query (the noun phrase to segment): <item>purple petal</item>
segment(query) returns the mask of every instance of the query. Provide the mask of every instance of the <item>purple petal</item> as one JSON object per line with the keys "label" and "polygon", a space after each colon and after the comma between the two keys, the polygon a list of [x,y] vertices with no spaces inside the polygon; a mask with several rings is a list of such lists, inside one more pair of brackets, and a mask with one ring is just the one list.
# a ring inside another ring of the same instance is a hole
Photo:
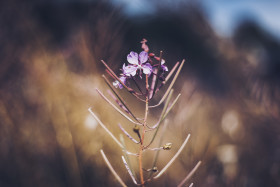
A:
{"label": "purple petal", "polygon": [[124,75],[128,76],[132,75],[130,76],[135,76],[138,68],[137,66],[127,65],[129,66],[124,67],[123,71]]}
{"label": "purple petal", "polygon": [[139,57],[140,65],[146,62],[147,62],[148,58],[148,53],[144,51],[142,51],[139,55]]}
{"label": "purple petal", "polygon": [[166,62],[164,61],[166,60],[162,59],[161,64],[162,65]]}
{"label": "purple petal", "polygon": [[129,52],[131,53],[127,56],[127,61],[131,64],[138,65],[138,54],[137,53],[132,51],[133,52]]}
{"label": "purple petal", "polygon": [[[121,76],[119,79],[121,80],[123,84],[126,84],[126,77],[125,76]],[[119,85],[118,85],[121,90],[123,87],[123,86],[120,82]]]}
{"label": "purple petal", "polygon": [[122,69],[123,75],[126,75],[126,69],[127,65],[126,67],[124,62]]}
{"label": "purple petal", "polygon": [[164,65],[161,65],[161,69],[165,71],[168,71],[168,67]]}
{"label": "purple petal", "polygon": [[143,65],[142,66],[144,75],[145,74],[151,75],[150,74],[152,73],[152,69],[153,69],[151,65],[152,64],[147,63]]}
{"label": "purple petal", "polygon": [[125,84],[126,82],[126,77],[125,76],[121,76],[119,79]]}
{"label": "purple petal", "polygon": [[[123,87],[123,85],[117,80],[113,82],[113,86],[117,88],[118,86],[121,90]],[[126,81],[127,77],[123,76],[122,75],[119,79],[121,80],[123,84],[126,84]]]}
{"label": "purple petal", "polygon": [[116,89],[118,87],[120,83],[119,82],[118,80],[117,80],[113,82],[113,85]]}

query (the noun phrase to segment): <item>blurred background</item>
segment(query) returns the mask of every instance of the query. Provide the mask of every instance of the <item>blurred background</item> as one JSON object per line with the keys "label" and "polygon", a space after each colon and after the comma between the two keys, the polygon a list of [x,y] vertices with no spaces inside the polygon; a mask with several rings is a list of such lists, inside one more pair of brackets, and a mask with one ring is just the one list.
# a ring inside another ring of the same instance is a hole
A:
{"label": "blurred background", "polygon": [[[149,186],[176,186],[186,176],[199,160],[203,160],[200,168],[186,185],[193,182],[195,186],[244,186],[248,187],[269,186],[280,186],[280,53],[280,24],[279,1],[273,0],[242,0],[231,1],[219,0],[213,1],[199,0],[195,1],[173,0],[109,0],[99,1],[89,0],[23,1],[12,0],[0,2],[0,165],[0,186],[6,187],[17,186],[120,186],[105,164],[99,152],[102,148],[120,176],[129,186],[133,184],[121,161],[122,152],[105,132],[90,115],[87,109],[92,106],[94,110],[111,131],[118,137],[121,132],[116,125],[120,121],[128,131],[132,132],[131,126],[124,121],[96,93],[95,88],[106,91],[101,75],[106,72],[99,60],[104,59],[117,73],[131,50],[141,52],[140,40],[146,38],[151,51],[157,54],[163,49],[165,61],[170,68],[178,61],[186,59],[186,63],[175,85],[175,93],[182,93],[180,101],[168,117],[168,125],[164,135],[164,142],[173,142],[173,149],[168,152],[161,152],[158,168],[162,168],[176,152],[187,135],[191,132],[191,139],[180,156],[161,178],[152,182]],[[141,115],[143,105],[135,101],[127,95],[129,103],[137,113]],[[161,112],[154,110],[150,112],[152,123]],[[153,155],[147,154],[143,165],[148,167]],[[125,139],[131,152],[138,149]]]}

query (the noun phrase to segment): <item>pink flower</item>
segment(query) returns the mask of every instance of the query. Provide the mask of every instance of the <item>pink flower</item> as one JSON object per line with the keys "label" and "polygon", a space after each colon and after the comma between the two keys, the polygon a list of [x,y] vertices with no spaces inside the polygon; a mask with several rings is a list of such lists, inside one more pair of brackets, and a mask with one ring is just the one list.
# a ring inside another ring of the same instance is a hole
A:
{"label": "pink flower", "polygon": [[132,51],[127,57],[127,61],[132,65],[125,66],[125,63],[123,66],[123,74],[126,76],[135,76],[137,72],[137,70],[143,71],[144,74],[150,75],[152,72],[152,67],[150,63],[147,63],[148,59],[148,53],[144,51],[142,51],[139,55],[135,52]]}

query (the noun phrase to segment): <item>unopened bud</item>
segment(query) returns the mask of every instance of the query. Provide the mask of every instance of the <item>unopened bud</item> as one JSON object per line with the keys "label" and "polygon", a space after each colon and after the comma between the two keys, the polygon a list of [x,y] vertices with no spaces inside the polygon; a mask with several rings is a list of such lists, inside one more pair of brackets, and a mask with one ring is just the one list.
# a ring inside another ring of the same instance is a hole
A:
{"label": "unopened bud", "polygon": [[170,150],[172,146],[172,143],[167,143],[163,146],[163,150]]}
{"label": "unopened bud", "polygon": [[158,168],[157,167],[153,167],[152,170],[153,172],[157,172],[158,170]]}
{"label": "unopened bud", "polygon": [[150,58],[151,57],[154,57],[156,55],[153,53],[149,53]]}
{"label": "unopened bud", "polygon": [[135,133],[139,133],[140,128],[137,126],[136,125],[133,129],[133,130]]}

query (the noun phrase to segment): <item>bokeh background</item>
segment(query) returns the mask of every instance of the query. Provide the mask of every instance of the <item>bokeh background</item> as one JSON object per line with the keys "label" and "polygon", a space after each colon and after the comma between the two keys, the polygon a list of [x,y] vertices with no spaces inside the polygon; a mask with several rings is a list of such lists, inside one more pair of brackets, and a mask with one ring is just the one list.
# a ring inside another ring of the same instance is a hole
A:
{"label": "bokeh background", "polygon": [[[274,0],[200,1],[115,0],[99,1],[88,0],[56,1],[22,1],[0,1],[0,186],[6,187],[15,186],[115,186],[119,185],[105,164],[99,152],[102,148],[122,179],[131,187],[132,183],[121,161],[121,151],[105,132],[90,115],[87,109],[92,106],[94,110],[111,131],[118,137],[121,132],[117,127],[117,121],[121,122],[130,133],[132,128],[98,96],[95,90],[96,86],[106,93],[106,88],[101,76],[105,71],[99,60],[103,59],[117,72],[126,59],[126,55],[131,51],[141,51],[140,41],[145,37],[151,50],[157,54],[163,49],[167,64],[171,67],[178,61],[186,59],[186,63],[175,86],[175,93],[183,93],[180,101],[168,117],[168,124],[163,141],[174,143],[170,152],[161,152],[158,168],[162,168],[177,150],[189,132],[192,138],[178,159],[159,180],[153,181],[149,186],[176,186],[186,176],[199,160],[203,160],[200,168],[187,184],[193,182],[195,186],[246,186],[250,187],[267,186],[280,186],[280,53],[279,1]],[[127,95],[129,104],[140,115],[142,106]],[[153,155],[147,154],[144,165],[148,167]],[[155,110],[150,113],[152,122],[160,112]],[[126,140],[129,148],[133,151],[138,149]]]}

